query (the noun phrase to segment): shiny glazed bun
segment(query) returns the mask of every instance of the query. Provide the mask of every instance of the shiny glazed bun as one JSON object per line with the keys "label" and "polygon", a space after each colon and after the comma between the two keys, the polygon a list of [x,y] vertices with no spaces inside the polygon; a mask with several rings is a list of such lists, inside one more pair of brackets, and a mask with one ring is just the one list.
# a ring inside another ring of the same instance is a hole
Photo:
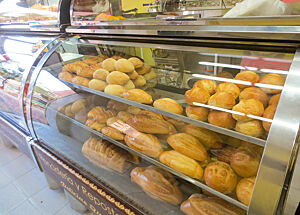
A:
{"label": "shiny glazed bun", "polygon": [[249,87],[245,89],[240,93],[239,100],[246,99],[255,99],[259,101],[266,107],[268,103],[268,99],[269,101],[267,94],[259,88],[255,87]]}
{"label": "shiny glazed bun", "polygon": [[220,111],[211,111],[208,115],[208,122],[217,126],[223,127],[229,129],[233,129],[235,127],[236,121],[233,119],[231,114],[226,112]]}
{"label": "shiny glazed bun", "polygon": [[209,92],[205,89],[196,87],[194,87],[190,90],[186,91],[185,95],[185,99],[186,101],[189,105],[193,105],[193,102],[201,103],[206,104],[208,101],[210,97],[210,96]]}
{"label": "shiny glazed bun", "polygon": [[102,65],[103,69],[107,70],[109,72],[115,71],[116,70],[115,67],[116,60],[112,58],[107,58],[109,59],[105,59],[102,63]]}
{"label": "shiny glazed bun", "polygon": [[270,98],[269,103],[269,105],[278,105],[280,98],[281,94],[278,94],[274,95]]}
{"label": "shiny glazed bun", "polygon": [[159,99],[155,101],[154,101],[153,105],[156,109],[157,108],[170,112],[177,114],[182,114],[183,110],[183,109],[175,100],[168,98],[161,98],[163,99]]}
{"label": "shiny glazed bun", "polygon": [[211,80],[207,79],[203,80],[200,80],[195,83],[194,86],[195,87],[206,89],[211,95],[215,93],[216,87],[217,87],[215,82]]}
{"label": "shiny glazed bun", "polygon": [[240,94],[240,90],[238,86],[236,84],[232,83],[222,83],[218,85],[216,89],[216,92],[224,92],[231,93],[234,97],[236,99],[238,98]]}
{"label": "shiny glazed bun", "polygon": [[241,133],[251,136],[258,137],[262,137],[264,130],[260,121],[256,120],[251,120],[253,121],[242,122],[244,121],[238,121],[236,124],[235,130]]}
{"label": "shiny glazed bun", "polygon": [[209,105],[218,107],[228,109],[232,109],[232,107],[236,104],[234,96],[230,93],[226,92],[218,92],[211,96],[208,102]]}
{"label": "shiny glazed bun", "polygon": [[246,116],[247,115],[251,115],[260,116],[264,113],[264,108],[263,104],[259,101],[255,99],[242,99],[244,100],[240,100],[240,102],[232,108],[232,110],[240,113],[244,113],[246,115],[235,114],[232,114],[233,118],[238,121],[249,121],[253,119]]}
{"label": "shiny glazed bun", "polygon": [[115,66],[116,70],[122,72],[126,73],[130,73],[134,71],[134,65],[126,59],[120,59],[116,61]]}
{"label": "shiny glazed bun", "polygon": [[252,86],[251,85],[253,85],[259,81],[260,77],[255,72],[246,70],[244,71],[243,71],[237,74],[235,78],[237,80],[245,81],[250,82],[252,82],[248,84],[250,85],[239,84],[237,85],[242,89]]}
{"label": "shiny glazed bun", "polygon": [[[267,107],[264,113],[263,118],[272,119],[273,119],[274,116],[276,111],[277,106],[275,105],[269,105],[271,106]],[[271,124],[271,122],[269,122],[263,121],[263,127],[267,133],[268,132],[269,132]]]}
{"label": "shiny glazed bun", "polygon": [[238,200],[248,206],[250,203],[254,187],[255,183],[256,177],[252,177],[248,178],[244,178],[238,182],[236,189],[236,193]]}
{"label": "shiny glazed bun", "polygon": [[[259,83],[269,85],[274,85],[283,86],[285,82],[285,78],[278,74],[273,73],[269,73],[271,74],[268,74],[261,79]],[[261,88],[265,93],[274,94],[281,93],[281,90],[279,89],[271,89],[274,87],[269,88],[265,88],[261,87]]]}
{"label": "shiny glazed bun", "polygon": [[198,106],[196,106],[190,105],[186,107],[186,115],[190,118],[202,121],[207,121],[208,113],[209,112],[207,108]]}

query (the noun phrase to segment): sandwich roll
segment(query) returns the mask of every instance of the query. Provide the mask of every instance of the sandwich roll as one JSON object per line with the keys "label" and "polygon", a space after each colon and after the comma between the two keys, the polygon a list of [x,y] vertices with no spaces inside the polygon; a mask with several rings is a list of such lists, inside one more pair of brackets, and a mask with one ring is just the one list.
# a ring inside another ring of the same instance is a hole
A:
{"label": "sandwich roll", "polygon": [[130,73],[134,71],[135,70],[134,66],[131,62],[126,59],[120,59],[115,62],[115,66],[116,70],[124,73]]}
{"label": "sandwich roll", "polygon": [[238,86],[242,89],[252,86],[256,83],[259,82],[260,77],[259,76],[259,75],[252,71],[244,70],[246,71],[243,71],[237,74],[235,78],[237,80],[245,81],[247,82],[251,82],[248,84],[238,84]]}
{"label": "sandwich roll", "polygon": [[259,101],[255,99],[242,99],[244,100],[240,100],[240,102],[232,108],[232,110],[241,113],[245,114],[244,115],[236,114],[232,114],[232,116],[235,120],[244,122],[252,120],[253,119],[247,116],[248,115],[262,116],[264,112],[264,108],[263,104]]}
{"label": "sandwich roll", "polygon": [[233,119],[231,114],[226,112],[220,111],[210,111],[210,113],[208,115],[208,122],[214,125],[225,128],[229,129],[233,129],[235,127],[236,121]]}
{"label": "sandwich roll", "polygon": [[156,108],[160,109],[177,114],[182,114],[183,110],[183,109],[175,100],[168,98],[161,98],[163,99],[159,99],[155,101],[154,100],[153,106]]}
{"label": "sandwich roll", "polygon": [[76,72],[77,75],[82,77],[91,78],[93,77],[94,70],[88,67],[87,68],[83,67],[79,68],[78,68]]}
{"label": "sandwich roll", "polygon": [[232,109],[232,108],[236,103],[234,96],[231,93],[219,91],[219,92],[216,93],[209,98],[208,105],[214,106],[226,109]]}
{"label": "sandwich roll", "polygon": [[104,81],[106,81],[106,79],[109,74],[109,72],[107,70],[103,69],[97,69],[93,74],[93,78],[96,79]]}
{"label": "sandwich roll", "polygon": [[87,101],[84,99],[80,99],[76,101],[71,105],[71,110],[73,114],[75,114],[83,110],[86,110],[87,106]]}
{"label": "sandwich roll", "polygon": [[124,73],[118,71],[114,71],[110,73],[109,73],[106,79],[106,81],[108,84],[112,84],[121,85],[126,84],[130,79],[128,75]]}
{"label": "sandwich roll", "polygon": [[89,81],[89,83],[88,87],[92,89],[99,90],[97,91],[102,91],[106,88],[107,84],[107,83],[101,80],[95,79],[91,79],[93,80]]}
{"label": "sandwich roll", "polygon": [[210,96],[209,92],[206,89],[202,88],[194,87],[190,90],[186,91],[185,95],[185,99],[186,101],[189,105],[193,105],[193,102],[201,103],[206,104],[208,101],[210,97]]}
{"label": "sandwich roll", "polygon": [[207,108],[198,106],[197,106],[190,105],[186,107],[186,115],[190,118],[202,121],[207,121],[208,117],[208,112],[209,112]]}
{"label": "sandwich roll", "polygon": [[224,92],[231,93],[234,97],[234,99],[237,99],[238,98],[240,94],[240,90],[238,86],[236,84],[232,83],[229,83],[225,82],[227,83],[222,83],[217,86],[216,91],[217,92]]}
{"label": "sandwich roll", "polygon": [[137,69],[143,67],[144,65],[143,60],[142,62],[139,58],[135,57],[132,57],[128,59],[129,62],[133,64],[134,68]]}
{"label": "sandwich roll", "polygon": [[116,71],[115,65],[116,61],[116,60],[112,58],[107,58],[109,59],[105,59],[102,63],[102,65],[103,69],[107,70],[109,72]]}
{"label": "sandwich roll", "polygon": [[125,88],[122,86],[120,85],[110,84],[106,86],[104,90],[105,93],[116,96],[122,97],[123,93],[125,92]]}
{"label": "sandwich roll", "polygon": [[[285,78],[279,74],[271,73],[266,75],[259,81],[260,84],[273,85],[279,86],[283,86],[285,82]],[[281,90],[279,89],[275,89],[271,87],[272,88],[264,88],[262,85],[261,88],[265,93],[272,94],[276,94],[281,93]]]}
{"label": "sandwich roll", "polygon": [[140,103],[147,104],[151,104],[153,103],[152,96],[147,93],[144,91],[140,89],[130,89],[132,90],[128,90],[124,92],[123,93],[123,98],[134,101]]}
{"label": "sandwich roll", "polygon": [[249,87],[245,89],[240,93],[239,100],[248,99],[255,99],[259,101],[266,107],[268,103],[268,99],[269,101],[267,94],[259,88],[255,87]]}
{"label": "sandwich roll", "polygon": [[264,130],[260,121],[256,120],[253,120],[249,121],[245,121],[247,122],[239,121],[236,124],[235,130],[239,132],[250,136],[257,137],[259,138],[263,136],[264,132]]}
{"label": "sandwich roll", "polygon": [[211,95],[215,93],[217,87],[215,82],[211,80],[207,79],[203,80],[200,80],[195,83],[194,87],[202,88],[207,90],[210,94]]}
{"label": "sandwich roll", "polygon": [[101,133],[109,137],[110,137],[115,140],[124,140],[124,135],[116,129],[111,127],[106,127],[108,126],[104,127],[101,129]]}
{"label": "sandwich roll", "polygon": [[256,177],[251,177],[247,178],[244,178],[238,182],[236,189],[236,193],[238,200],[248,206],[249,206],[251,199],[255,183]]}
{"label": "sandwich roll", "polygon": [[62,72],[61,72],[58,74],[58,78],[65,81],[70,82],[72,82],[73,76],[70,72],[64,71]]}
{"label": "sandwich roll", "polygon": [[74,76],[72,80],[72,83],[80,85],[86,87],[88,87],[89,83],[90,80],[86,78],[78,76]]}

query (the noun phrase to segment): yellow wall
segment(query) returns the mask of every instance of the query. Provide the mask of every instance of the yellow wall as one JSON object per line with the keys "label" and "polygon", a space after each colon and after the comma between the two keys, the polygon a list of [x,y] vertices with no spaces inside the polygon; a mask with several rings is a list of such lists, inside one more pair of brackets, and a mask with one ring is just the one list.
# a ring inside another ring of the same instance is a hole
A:
{"label": "yellow wall", "polygon": [[145,4],[153,2],[153,0],[122,0],[122,10],[124,10],[124,11],[136,8],[139,10],[136,12],[141,13],[147,13],[147,8],[148,8],[147,6],[143,6],[143,4]]}

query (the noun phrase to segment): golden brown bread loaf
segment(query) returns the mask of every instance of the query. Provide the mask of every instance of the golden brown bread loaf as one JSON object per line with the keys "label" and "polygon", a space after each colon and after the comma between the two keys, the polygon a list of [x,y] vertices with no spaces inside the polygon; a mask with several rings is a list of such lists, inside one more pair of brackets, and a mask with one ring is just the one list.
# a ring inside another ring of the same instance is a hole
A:
{"label": "golden brown bread loaf", "polygon": [[208,164],[204,172],[204,179],[206,184],[210,187],[216,190],[225,194],[229,194],[233,192],[237,184],[237,176],[230,166],[230,165],[224,162],[218,161]]}
{"label": "golden brown bread loaf", "polygon": [[127,135],[125,137],[125,143],[131,148],[139,152],[149,156],[152,157],[157,158],[163,151],[162,147],[160,143],[157,138],[153,135],[149,134],[146,134],[139,132],[135,135],[135,137]]}
{"label": "golden brown bread loaf", "polygon": [[231,114],[226,112],[220,111],[210,111],[209,115],[208,116],[208,122],[214,125],[222,127],[229,129],[233,129],[235,127],[236,121],[233,119]]}
{"label": "golden brown bread loaf", "polygon": [[[271,106],[267,107],[263,115],[263,118],[271,119],[273,120],[277,107],[276,105],[269,105]],[[268,132],[269,132],[271,124],[271,122],[264,121],[262,123],[263,127],[267,133]]]}
{"label": "golden brown bread loaf", "polygon": [[156,79],[157,75],[155,71],[156,70],[151,70],[150,72],[143,75],[143,76],[147,82],[147,80],[151,80]]}
{"label": "golden brown bread loaf", "polygon": [[193,136],[189,134],[185,133],[175,133],[177,134],[170,135],[167,140],[168,143],[174,150],[183,154],[198,161],[203,161],[207,159],[208,158],[208,154],[206,150],[199,140]]}
{"label": "golden brown bread loaf", "polygon": [[78,69],[83,67],[87,68],[90,66],[87,64],[82,62],[82,61],[78,61],[76,62],[64,65],[63,67],[63,71],[66,71],[72,73],[76,73]]}
{"label": "golden brown bread loaf", "polygon": [[70,82],[72,82],[73,76],[70,72],[64,71],[62,72],[61,72],[58,74],[58,78],[65,81]]}
{"label": "golden brown bread loaf", "polygon": [[152,96],[147,93],[144,91],[140,89],[130,89],[132,90],[128,90],[124,92],[123,93],[123,97],[126,99],[134,101],[140,103],[148,104],[152,104],[153,100],[152,101]]}
{"label": "golden brown bread loaf", "polygon": [[189,197],[189,199],[182,203],[180,209],[187,215],[244,215],[245,213],[244,211],[237,207],[233,205],[232,205],[225,201],[216,197],[208,197],[204,195],[200,194],[194,194]]}
{"label": "golden brown bread loaf", "polygon": [[238,200],[248,206],[250,203],[254,187],[255,183],[256,177],[252,177],[248,178],[244,178],[238,182],[236,189],[236,193]]}
{"label": "golden brown bread loaf", "polygon": [[134,80],[134,79],[138,78],[139,74],[134,70],[133,72],[126,74],[128,75],[130,79]]}
{"label": "golden brown bread loaf", "polygon": [[101,106],[96,106],[88,112],[88,118],[98,122],[101,123],[106,123],[107,119],[111,118],[111,117],[115,116],[115,112],[111,110],[106,110],[105,107]]}
{"label": "golden brown bread loaf", "polygon": [[101,129],[106,126],[104,125],[106,124],[98,122],[91,119],[87,119],[85,125],[89,127],[94,130],[101,132]]}
{"label": "golden brown bread loaf", "polygon": [[183,127],[187,125],[187,123],[183,122],[184,121],[174,119],[170,117],[164,116],[163,117],[163,118],[174,126],[177,130],[181,130]]}
{"label": "golden brown bread loaf", "polygon": [[97,91],[102,91],[106,88],[107,84],[105,81],[100,80],[96,79],[92,79],[89,83],[88,87],[92,89],[99,90]]}
{"label": "golden brown bread loaf", "polygon": [[237,99],[238,98],[240,94],[240,90],[238,86],[236,84],[232,83],[229,83],[225,82],[227,83],[222,83],[217,86],[216,91],[217,92],[224,92],[231,93],[233,95],[234,99]]}
{"label": "golden brown bread loaf", "polygon": [[128,59],[129,62],[133,64],[135,69],[137,69],[143,67],[144,64],[143,61],[142,62],[139,58],[135,57],[132,57]]}
{"label": "golden brown bread loaf", "polygon": [[86,109],[87,107],[87,101],[84,99],[80,99],[78,100],[72,103],[74,104],[71,105],[71,109],[72,113],[76,114],[77,113],[81,111]]}
{"label": "golden brown bread loaf", "polygon": [[142,75],[138,75],[138,77],[134,80],[133,81],[134,85],[137,87],[141,87],[145,85],[146,84],[146,80],[145,79]]}
{"label": "golden brown bread loaf", "polygon": [[210,96],[209,92],[205,89],[203,88],[193,87],[192,89],[185,92],[185,98],[186,102],[190,105],[193,105],[193,102],[201,103],[206,104],[208,101],[210,97]]}
{"label": "golden brown bread loaf", "polygon": [[[274,85],[283,86],[285,82],[285,78],[279,74],[271,73],[266,75],[259,81],[259,83],[269,85]],[[261,87],[262,90],[266,93],[272,94],[276,94],[281,93],[281,90],[279,89],[271,89],[274,87],[268,88]]]}
{"label": "golden brown bread loaf", "polygon": [[163,99],[159,99],[155,101],[154,100],[153,106],[156,108],[160,109],[177,114],[182,114],[183,110],[183,109],[175,100],[168,98],[161,98]]}
{"label": "golden brown bread loaf", "polygon": [[249,87],[253,85],[259,81],[260,77],[255,72],[251,71],[250,71],[244,70],[246,71],[243,71],[237,74],[235,78],[236,80],[247,81],[245,82],[250,82],[248,86],[248,84],[238,84],[238,86],[242,89]]}
{"label": "golden brown bread loaf", "polygon": [[152,117],[156,118],[160,120],[164,120],[163,116],[162,115],[151,111],[145,110],[141,110],[136,114],[143,115],[153,118]]}
{"label": "golden brown bread loaf", "polygon": [[78,76],[74,76],[72,80],[72,83],[87,87],[88,87],[89,82],[90,80],[86,78]]}
{"label": "golden brown bread loaf", "polygon": [[227,109],[232,109],[232,108],[236,103],[234,96],[230,93],[221,91],[216,93],[209,98],[208,105],[214,106]]}
{"label": "golden brown bread loaf", "polygon": [[96,79],[104,81],[106,81],[106,79],[109,74],[109,72],[107,70],[103,69],[97,69],[93,74],[93,78]]}
{"label": "golden brown bread loaf", "polygon": [[125,122],[133,117],[133,114],[128,113],[130,112],[125,111],[121,111],[117,114],[117,118],[118,117],[124,122]]}
{"label": "golden brown bread loaf", "polygon": [[172,204],[177,205],[181,203],[183,199],[183,196],[180,190],[174,177],[170,174],[158,168],[159,167],[150,166],[145,168],[139,167],[134,168],[131,172],[131,180],[138,184],[149,196],[155,199],[160,200],[166,201]]}
{"label": "golden brown bread loaf", "polygon": [[94,70],[89,67],[81,67],[77,69],[76,74],[79,76],[88,78],[92,78],[93,76]]}
{"label": "golden brown bread loaf", "polygon": [[109,72],[115,71],[116,70],[115,66],[116,60],[112,58],[107,58],[109,59],[105,59],[102,63],[102,65],[103,69],[107,70]]}
{"label": "golden brown bread loaf", "polygon": [[232,154],[230,164],[236,173],[242,177],[247,177],[256,176],[259,167],[260,161],[260,155],[252,149],[248,147],[240,147]]}
{"label": "golden brown bread loaf", "polygon": [[186,133],[190,134],[199,139],[202,144],[208,148],[217,149],[222,148],[222,140],[218,134],[212,131],[202,128],[198,127],[194,125],[186,125],[181,131],[185,133]]}
{"label": "golden brown bread loaf", "polygon": [[107,104],[107,108],[110,109],[112,109],[118,111],[123,111],[128,110],[126,109],[130,106],[124,103],[119,102],[114,100],[109,100]]}
{"label": "golden brown bread loaf", "polygon": [[116,70],[124,73],[130,73],[134,71],[134,69],[135,69],[133,64],[126,59],[120,59],[116,61],[115,66]]}
{"label": "golden brown bread loaf", "polygon": [[135,89],[135,86],[132,80],[130,80],[125,84],[123,85],[126,91],[128,90]]}
{"label": "golden brown bread loaf", "polygon": [[133,106],[129,106],[127,110],[129,113],[134,114],[134,115],[139,113],[141,110],[140,108]]}
{"label": "golden brown bread loaf", "polygon": [[210,94],[211,95],[215,93],[217,87],[215,82],[211,80],[207,79],[203,80],[200,80],[195,83],[194,86],[195,87],[206,89]]}
{"label": "golden brown bread loaf", "polygon": [[235,130],[239,132],[250,136],[257,137],[262,137],[264,130],[260,121],[256,120],[251,120],[246,122],[238,121],[236,124]]}
{"label": "golden brown bread loaf", "polygon": [[106,79],[106,81],[108,84],[112,84],[121,85],[126,84],[130,79],[128,75],[124,73],[118,71],[114,71],[110,73],[109,73]]}
{"label": "golden brown bread loaf", "polygon": [[82,148],[82,152],[84,155],[86,157],[94,164],[102,168],[105,167],[109,169],[112,169],[121,173],[125,172],[127,170],[131,167],[131,164],[127,161],[130,160],[131,155],[129,153],[118,147],[105,141],[95,138],[90,137],[85,143],[84,143]]}
{"label": "golden brown bread loaf", "polygon": [[68,104],[70,105],[65,106],[64,112],[66,116],[73,118],[74,117],[74,113],[73,113],[71,108],[72,106],[72,104]]}
{"label": "golden brown bread loaf", "polygon": [[244,100],[240,100],[240,102],[232,108],[232,110],[240,113],[244,113],[244,115],[236,114],[232,114],[232,116],[235,120],[244,122],[252,120],[253,118],[248,117],[247,115],[262,116],[264,112],[264,108],[263,104],[259,101],[255,99],[242,99]]}
{"label": "golden brown bread loaf", "polygon": [[249,87],[245,89],[240,93],[239,100],[248,99],[255,99],[259,101],[266,107],[268,103],[268,99],[269,101],[267,94],[259,88],[255,87]]}
{"label": "golden brown bread loaf", "polygon": [[[219,73],[218,72],[217,77],[223,78],[232,79],[234,78],[232,74],[229,72],[224,71]],[[217,81],[217,83],[221,83],[223,82]]]}
{"label": "golden brown bread loaf", "polygon": [[125,88],[122,86],[120,85],[110,84],[106,86],[104,90],[105,93],[116,96],[122,97],[123,93],[125,92]]}
{"label": "golden brown bread loaf", "polygon": [[101,129],[101,133],[102,133],[107,136],[113,138],[111,139],[120,140],[124,140],[124,135],[116,129],[111,127],[106,127],[108,126],[104,127]]}
{"label": "golden brown bread loaf", "polygon": [[278,105],[280,99],[281,93],[274,95],[270,98],[269,103],[269,105]]}
{"label": "golden brown bread loaf", "polygon": [[113,124],[118,121],[120,120],[123,121],[118,117],[112,117],[108,119],[107,119],[106,123],[107,125],[112,127],[112,123]]}
{"label": "golden brown bread loaf", "polygon": [[143,75],[150,72],[152,68],[151,67],[150,65],[143,63],[145,64],[141,67],[137,69],[136,68],[136,72],[140,75]]}
{"label": "golden brown bread loaf", "polygon": [[196,106],[190,105],[186,107],[186,115],[190,118],[202,121],[207,121],[208,113],[209,112],[207,108],[198,106]]}
{"label": "golden brown bread loaf", "polygon": [[217,160],[220,161],[225,162],[229,164],[230,164],[231,158],[231,156],[235,153],[236,149],[235,147],[229,146],[225,146],[225,147],[221,149],[218,153]]}
{"label": "golden brown bread loaf", "polygon": [[97,64],[99,61],[97,56],[93,56],[95,57],[90,57],[82,61],[83,62],[89,65]]}

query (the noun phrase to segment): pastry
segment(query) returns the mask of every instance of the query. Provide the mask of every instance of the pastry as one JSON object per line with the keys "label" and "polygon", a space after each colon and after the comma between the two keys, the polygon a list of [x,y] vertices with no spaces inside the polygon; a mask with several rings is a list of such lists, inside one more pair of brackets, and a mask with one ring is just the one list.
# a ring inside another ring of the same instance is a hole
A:
{"label": "pastry", "polygon": [[106,110],[104,107],[100,106],[96,106],[88,112],[88,118],[98,122],[101,123],[106,123],[107,119],[111,118],[111,117],[115,116],[115,112],[110,110]]}
{"label": "pastry", "polygon": [[199,163],[193,159],[186,156],[176,151],[172,150],[173,151],[166,151],[161,154],[159,158],[160,162],[161,162],[166,165],[177,171],[182,173],[190,177],[201,180],[203,175],[203,170]]}
{"label": "pastry", "polygon": [[218,161],[208,164],[204,172],[204,179],[206,184],[210,187],[220,192],[225,194],[229,194],[233,192],[234,191],[237,184],[237,176],[230,166],[230,165],[224,162]]}
{"label": "pastry", "polygon": [[250,121],[242,122],[244,121],[238,121],[236,124],[235,130],[241,133],[251,136],[260,138],[261,137],[263,136],[264,130],[260,121],[257,120],[254,120]]}
{"label": "pastry", "polygon": [[212,131],[202,128],[192,125],[185,125],[187,126],[183,127],[182,132],[190,134],[194,136],[199,139],[202,144],[208,148],[217,149],[222,148],[222,140],[218,134]]}
{"label": "pastry", "polygon": [[126,84],[130,79],[128,75],[124,73],[118,71],[114,71],[110,73],[109,74],[106,79],[106,81],[108,84],[112,84],[121,85]]}
{"label": "pastry", "polygon": [[117,118],[118,117],[124,122],[125,122],[133,117],[133,115],[126,111],[121,111],[117,114]]}
{"label": "pastry", "polygon": [[80,99],[76,101],[71,105],[71,109],[72,113],[76,114],[77,113],[83,110],[86,110],[87,106],[87,103],[85,99]]}
{"label": "pastry", "polygon": [[214,125],[225,128],[229,129],[233,129],[235,127],[236,121],[233,119],[231,114],[226,112],[220,111],[210,111],[210,113],[208,115],[208,122]]}
{"label": "pastry", "polygon": [[114,100],[109,100],[107,104],[107,108],[110,109],[112,109],[118,111],[123,111],[128,110],[126,109],[130,106],[124,103],[119,102]]}
{"label": "pastry", "polygon": [[234,99],[237,99],[238,98],[240,94],[240,90],[238,86],[236,84],[232,83],[222,83],[218,85],[216,89],[216,92],[224,92],[231,93],[233,95]]}
{"label": "pastry", "polygon": [[139,74],[134,70],[133,72],[126,74],[128,75],[130,79],[134,80],[134,79],[138,78]]}
{"label": "pastry", "polygon": [[206,150],[203,145],[202,145],[198,139],[191,135],[186,133],[175,133],[177,134],[170,135],[167,140],[168,144],[176,151],[181,153],[189,157],[198,161],[203,161],[207,159],[208,158],[208,154]]}
{"label": "pastry", "polygon": [[129,106],[127,110],[128,112],[135,115],[139,113],[141,110],[140,108],[133,106]]}
{"label": "pastry", "polygon": [[281,94],[282,93],[274,95],[270,98],[269,103],[269,105],[276,105],[277,106],[279,102]]}
{"label": "pastry", "polygon": [[[259,81],[260,77],[255,72],[246,70],[244,71],[243,71],[237,74],[235,78],[237,80],[245,81],[247,83],[243,83],[237,85],[242,89],[249,87],[253,85]],[[249,82],[251,83],[248,83]]]}
{"label": "pastry", "polygon": [[238,200],[248,206],[249,206],[251,199],[255,183],[256,177],[252,177],[248,178],[244,178],[238,182],[236,189],[236,193]]}
{"label": "pastry", "polygon": [[186,107],[186,115],[190,118],[202,121],[207,121],[208,113],[209,112],[207,108],[205,108],[203,107],[190,105]]}
{"label": "pastry", "polygon": [[169,173],[162,170],[157,167],[151,166],[145,168],[139,167],[134,168],[131,172],[131,180],[138,184],[149,196],[155,199],[160,200],[166,201],[172,204],[177,205],[181,203],[183,199],[183,196],[180,190],[174,177]]}
{"label": "pastry", "polygon": [[137,69],[143,67],[144,64],[143,61],[142,62],[139,58],[135,57],[132,57],[128,59],[129,62],[133,64],[134,68]]}
{"label": "pastry", "polygon": [[82,152],[84,155],[86,157],[94,164],[102,168],[104,167],[105,168],[112,169],[118,172],[122,173],[129,169],[132,165],[127,161],[130,160],[131,155],[129,153],[118,147],[105,141],[91,137],[84,143],[82,148]]}
{"label": "pastry", "polygon": [[66,71],[62,71],[64,72],[60,72],[58,75],[58,78],[65,81],[70,82],[72,82],[73,76],[72,74]]}
{"label": "pastry", "polygon": [[107,70],[109,72],[115,71],[116,70],[115,66],[116,60],[112,58],[107,58],[109,59],[105,59],[102,63],[102,65],[103,69]]}
{"label": "pastry", "polygon": [[72,80],[72,83],[87,87],[88,87],[89,83],[90,80],[86,78],[78,76],[74,76]]}
{"label": "pastry", "polygon": [[175,100],[168,98],[161,98],[163,99],[159,99],[155,101],[154,100],[153,106],[156,108],[160,109],[177,114],[182,114],[183,110],[183,109]]}
{"label": "pastry", "polygon": [[[267,107],[263,115],[263,118],[272,119],[272,121],[275,114],[277,106],[275,105],[269,105],[271,106]],[[264,121],[262,123],[263,127],[267,133],[268,132],[269,132],[271,124],[271,122]]]}
{"label": "pastry", "polygon": [[81,67],[77,69],[76,74],[79,76],[88,78],[92,78],[93,76],[94,70],[90,69],[92,68],[86,67]]}
{"label": "pastry", "polygon": [[152,104],[153,100],[152,101],[152,96],[147,93],[144,91],[140,89],[130,89],[132,90],[128,90],[124,92],[123,93],[123,97],[126,99],[134,101],[140,103],[148,104]]}
{"label": "pastry", "polygon": [[152,68],[151,67],[150,65],[144,63],[144,65],[140,68],[136,69],[136,71],[139,75],[143,75],[150,72]]}
{"label": "pastry", "polygon": [[107,84],[107,83],[101,80],[96,79],[92,79],[89,83],[88,87],[92,89],[99,90],[97,91],[102,91],[106,88]]}
{"label": "pastry", "polygon": [[134,69],[135,69],[133,64],[126,59],[120,59],[116,61],[115,66],[116,70],[120,72],[126,73],[130,73],[134,71]]}
{"label": "pastry", "polygon": [[104,125],[106,124],[99,122],[95,121],[92,119],[87,119],[85,123],[85,125],[89,127],[94,130],[101,132],[101,129],[106,126]]}
{"label": "pastry", "polygon": [[230,93],[226,92],[217,92],[209,98],[208,104],[212,106],[214,106],[227,109],[232,109],[232,107],[236,104],[234,96]]}
{"label": "pastry", "polygon": [[255,99],[259,101],[266,107],[268,103],[268,99],[269,101],[267,94],[259,88],[255,87],[249,87],[245,89],[240,93],[239,100],[248,99]]}
{"label": "pastry", "polygon": [[143,75],[143,76],[147,82],[147,80],[150,80],[156,79],[157,76],[155,71],[153,70],[151,70],[152,71]]}
{"label": "pastry", "polygon": [[116,129],[111,127],[104,127],[100,130],[102,131],[100,132],[109,137],[110,137],[115,140],[124,140],[124,135]]}
{"label": "pastry", "polygon": [[126,90],[130,90],[135,88],[135,86],[132,80],[130,80],[125,84],[123,85],[125,89]]}
{"label": "pastry", "polygon": [[190,105],[193,105],[193,102],[201,103],[206,104],[208,101],[210,97],[210,96],[209,92],[205,89],[203,88],[193,87],[192,89],[185,92],[185,98],[186,102]]}
{"label": "pastry", "polygon": [[262,116],[264,112],[264,108],[263,104],[259,101],[255,99],[242,99],[244,100],[240,100],[240,102],[231,109],[234,111],[239,113],[233,113],[232,116],[235,120],[244,122],[252,120],[253,118],[248,117],[248,115],[261,116]]}
{"label": "pastry", "polygon": [[133,81],[134,85],[137,87],[141,87],[145,85],[146,84],[146,80],[145,79],[142,75],[138,75],[138,77],[134,80]]}
{"label": "pastry", "polygon": [[125,92],[125,88],[122,86],[120,85],[110,84],[106,86],[104,90],[105,93],[116,96],[122,97],[123,93]]}
{"label": "pastry", "polygon": [[142,132],[137,132],[137,133],[135,136],[135,137],[128,135],[125,136],[125,143],[131,148],[139,152],[149,156],[152,157],[157,158],[163,151],[162,147],[160,143],[157,138],[154,135],[141,133]]}
{"label": "pastry", "polygon": [[97,69],[93,74],[93,78],[96,79],[104,81],[106,81],[106,79],[109,74],[109,72],[107,70],[103,69]]}
{"label": "pastry", "polygon": [[[266,75],[258,82],[261,84],[270,85],[283,86],[285,82],[285,78],[279,74],[271,73]],[[266,93],[272,94],[276,94],[281,93],[281,89],[274,89],[274,87],[272,86],[267,87],[269,88],[264,88],[263,85],[260,85],[261,89]]]}
{"label": "pastry", "polygon": [[203,88],[207,90],[210,94],[211,95],[215,93],[216,89],[216,87],[217,87],[215,82],[211,80],[207,79],[203,80],[201,80],[197,81],[194,85],[194,87]]}

